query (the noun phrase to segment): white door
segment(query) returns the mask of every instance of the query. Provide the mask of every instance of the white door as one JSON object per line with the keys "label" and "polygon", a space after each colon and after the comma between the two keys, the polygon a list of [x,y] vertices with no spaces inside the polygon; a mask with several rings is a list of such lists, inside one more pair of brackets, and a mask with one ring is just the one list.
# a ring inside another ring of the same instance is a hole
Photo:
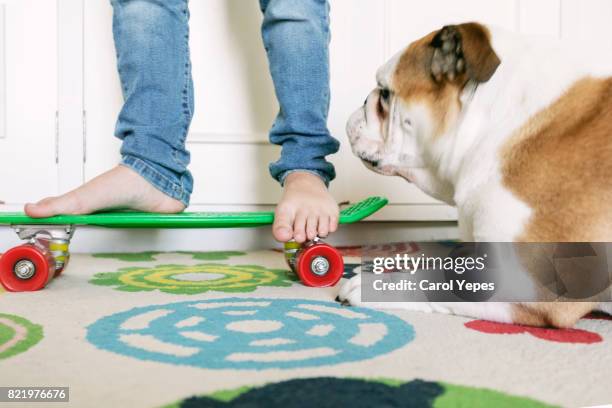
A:
{"label": "white door", "polygon": [[[336,164],[338,179],[331,186],[338,201],[357,200],[371,194],[387,196],[392,203],[375,219],[392,220],[448,220],[457,217],[454,210],[430,198],[402,179],[382,177],[367,170],[351,153],[345,133],[345,121],[375,85],[374,73],[381,64],[410,42],[446,24],[475,20],[528,34],[539,34],[570,39],[580,44],[603,71],[611,66],[612,44],[608,39],[611,34],[612,1],[606,0],[542,0],[537,2],[514,0],[442,0],[420,1],[394,0],[331,0],[331,61],[332,99],[329,125],[332,132],[342,143],[341,152],[330,159]],[[191,39],[196,111],[188,141],[192,156],[191,169],[196,180],[191,209],[210,208],[247,208],[272,206],[279,198],[280,188],[268,175],[268,163],[278,158],[279,148],[267,143],[267,132],[278,109],[260,36],[261,14],[256,0],[208,0],[191,2]],[[87,137],[85,178],[89,179],[116,164],[119,159],[119,143],[112,135],[121,100],[111,29],[112,10],[108,0],[85,0],[84,38],[85,108],[87,112]]]}
{"label": "white door", "polygon": [[58,94],[57,89],[57,1],[47,0],[0,0],[0,200],[17,205],[49,195],[56,194],[58,190],[58,176],[56,158],[56,115]]}

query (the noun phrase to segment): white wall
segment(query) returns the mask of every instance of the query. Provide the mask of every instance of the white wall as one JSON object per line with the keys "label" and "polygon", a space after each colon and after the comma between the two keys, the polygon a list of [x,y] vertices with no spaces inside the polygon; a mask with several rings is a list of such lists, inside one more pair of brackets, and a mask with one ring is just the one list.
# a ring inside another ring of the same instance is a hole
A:
{"label": "white wall", "polygon": [[[111,30],[112,11],[108,0],[0,0],[0,198],[18,208],[21,203],[72,188],[118,163],[119,142],[111,137],[121,102]],[[341,152],[332,158],[339,175],[331,190],[339,201],[356,200],[372,193],[390,197],[391,205],[373,219],[400,221],[445,221],[455,219],[455,211],[431,199],[403,180],[382,177],[368,171],[352,156],[344,132],[345,120],[374,86],[374,70],[399,49],[428,32],[449,23],[476,20],[524,33],[562,38],[579,45],[587,60],[605,72],[612,69],[612,0],[331,0],[332,41],[331,50],[332,98],[329,127],[342,144]],[[196,113],[188,140],[196,183],[191,210],[272,208],[281,191],[269,175],[266,166],[278,156],[279,148],[267,144],[267,131],[278,109],[259,33],[261,18],[257,0],[192,0],[191,46],[196,93]],[[146,235],[154,238],[142,241],[143,236],[113,232],[106,236],[90,232],[77,249],[89,250],[119,249],[127,244],[118,239],[137,239],[151,247],[188,247],[196,239],[184,233],[162,232]],[[242,231],[214,235],[216,245],[269,243],[258,237],[263,233]],[[431,229],[441,237],[455,234],[445,223],[440,229]],[[3,230],[0,234],[0,243],[15,239]],[[343,236],[343,241],[359,240],[354,233]]]}

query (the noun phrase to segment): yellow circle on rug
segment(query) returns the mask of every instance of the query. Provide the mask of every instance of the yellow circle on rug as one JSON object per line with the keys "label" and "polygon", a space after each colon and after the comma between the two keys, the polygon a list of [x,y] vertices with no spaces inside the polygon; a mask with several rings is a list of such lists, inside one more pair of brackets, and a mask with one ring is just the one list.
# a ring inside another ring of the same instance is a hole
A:
{"label": "yellow circle on rug", "polygon": [[251,292],[261,286],[286,287],[291,285],[296,278],[289,270],[270,269],[257,265],[237,265],[215,264],[187,265],[159,265],[151,267],[135,267],[123,268],[116,272],[96,274],[90,283],[105,286],[111,286],[123,291],[144,291],[159,290],[167,293],[178,294],[198,294],[210,291],[229,292]]}

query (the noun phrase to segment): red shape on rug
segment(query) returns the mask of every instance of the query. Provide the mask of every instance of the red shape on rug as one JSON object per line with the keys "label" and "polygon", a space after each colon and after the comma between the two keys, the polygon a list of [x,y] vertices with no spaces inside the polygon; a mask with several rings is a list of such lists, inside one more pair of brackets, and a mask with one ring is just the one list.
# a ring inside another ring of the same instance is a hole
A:
{"label": "red shape on rug", "polygon": [[470,329],[489,334],[518,334],[527,333],[538,338],[548,341],[566,343],[590,344],[604,341],[599,334],[579,329],[558,329],[534,327],[511,324],[493,322],[481,320],[475,320],[465,323],[465,326]]}

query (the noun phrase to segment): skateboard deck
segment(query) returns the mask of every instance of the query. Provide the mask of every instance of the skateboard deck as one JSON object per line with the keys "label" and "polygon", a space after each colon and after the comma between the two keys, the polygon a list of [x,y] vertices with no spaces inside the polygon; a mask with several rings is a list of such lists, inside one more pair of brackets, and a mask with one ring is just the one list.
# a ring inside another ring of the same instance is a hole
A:
{"label": "skateboard deck", "polygon": [[[60,215],[48,218],[31,218],[21,212],[0,212],[0,225],[26,225],[30,226],[43,225],[68,225],[91,226],[114,228],[230,228],[263,226],[272,224],[274,220],[274,212],[187,212],[175,214],[164,214],[117,211],[84,215]],[[387,204],[387,199],[382,197],[370,197],[341,210],[339,222],[344,225],[360,221],[376,212]]]}
{"label": "skateboard deck", "polygon": [[[70,241],[77,226],[92,226],[114,228],[230,228],[263,226],[272,224],[274,220],[274,212],[190,212],[175,214],[160,214],[117,211],[87,215],[63,215],[47,218],[31,218],[22,213],[0,212],[0,225],[11,226],[22,240],[27,242],[6,251],[0,258],[0,284],[10,291],[33,291],[42,289],[53,279],[59,276],[66,267],[70,257],[69,247]],[[342,256],[336,249],[317,238],[302,244],[292,241],[285,243],[284,248],[285,258],[289,267],[294,271],[305,285],[319,287],[335,285],[343,276],[344,268]],[[362,220],[387,205],[387,199],[380,197],[370,197],[341,210],[339,222],[344,225]]]}

